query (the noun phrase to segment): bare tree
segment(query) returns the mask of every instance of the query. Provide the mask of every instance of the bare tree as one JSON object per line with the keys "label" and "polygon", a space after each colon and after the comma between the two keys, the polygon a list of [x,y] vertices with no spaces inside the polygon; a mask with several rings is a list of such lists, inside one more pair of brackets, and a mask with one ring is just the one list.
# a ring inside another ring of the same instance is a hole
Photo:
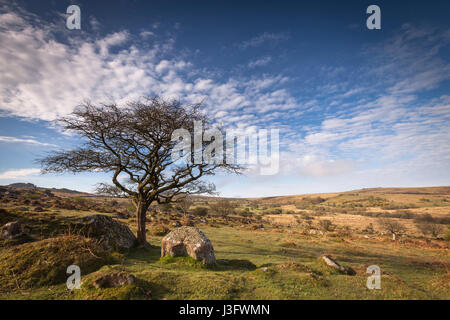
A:
{"label": "bare tree", "polygon": [[389,218],[384,218],[379,221],[380,226],[386,231],[392,234],[392,240],[396,240],[397,235],[405,231],[406,229],[404,225],[397,221]]}
{"label": "bare tree", "polygon": [[439,237],[444,231],[444,227],[442,225],[435,223],[420,222],[416,222],[416,226],[422,233],[422,234],[426,236],[429,235],[435,238]]}
{"label": "bare tree", "polygon": [[188,196],[185,196],[178,199],[177,198],[176,204],[176,208],[180,210],[183,214],[183,215],[187,215],[189,211],[189,209],[193,204],[193,203],[192,199]]}
{"label": "bare tree", "polygon": [[87,103],[82,104],[69,116],[59,120],[65,130],[76,131],[85,141],[83,145],[73,150],[56,151],[39,160],[41,164],[43,173],[56,172],[71,172],[100,171],[112,174],[112,185],[102,183],[98,187],[98,192],[130,197],[136,206],[137,224],[137,240],[140,245],[146,245],[146,212],[152,202],[160,203],[169,203],[178,195],[213,193],[216,187],[211,183],[203,182],[200,178],[214,174],[220,169],[230,172],[238,173],[242,168],[236,165],[221,163],[194,162],[194,153],[204,151],[208,143],[202,142],[200,150],[192,148],[190,160],[180,164],[173,159],[171,154],[178,141],[172,141],[172,134],[174,130],[182,128],[193,134],[195,121],[201,121],[203,125],[202,133],[212,127],[209,119],[199,110],[200,104],[183,106],[177,101],[167,101],[157,97],[129,103],[122,108],[114,104],[104,104],[97,106]]}

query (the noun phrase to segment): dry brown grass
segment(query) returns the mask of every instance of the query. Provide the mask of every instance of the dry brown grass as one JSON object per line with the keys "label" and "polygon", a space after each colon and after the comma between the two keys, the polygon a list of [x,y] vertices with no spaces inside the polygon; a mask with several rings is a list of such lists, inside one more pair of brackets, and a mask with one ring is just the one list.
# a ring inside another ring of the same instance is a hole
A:
{"label": "dry brown grass", "polygon": [[[356,215],[344,214],[333,214],[331,215],[326,215],[318,217],[314,217],[313,224],[315,227],[319,220],[329,220],[338,227],[343,227],[347,226],[356,231],[363,231],[371,222],[376,232],[383,232],[379,225],[380,218]],[[295,217],[301,218],[301,215],[289,214],[283,214],[279,215],[268,215],[263,218],[267,221],[270,221],[275,224],[288,225],[297,225]],[[413,219],[408,219],[390,218],[403,224],[406,229],[406,234],[414,236],[421,236],[421,232],[417,228]]]}

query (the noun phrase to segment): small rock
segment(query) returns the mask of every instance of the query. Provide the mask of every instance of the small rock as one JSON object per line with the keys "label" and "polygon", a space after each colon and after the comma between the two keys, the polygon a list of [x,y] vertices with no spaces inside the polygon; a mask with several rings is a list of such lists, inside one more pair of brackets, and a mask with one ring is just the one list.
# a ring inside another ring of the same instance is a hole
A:
{"label": "small rock", "polygon": [[101,276],[94,280],[93,285],[97,288],[101,289],[106,288],[120,287],[126,285],[133,284],[136,280],[134,276],[129,274],[125,272],[113,272],[106,275]]}
{"label": "small rock", "polygon": [[265,267],[261,269],[263,272],[268,272],[268,268],[266,267]]}
{"label": "small rock", "polygon": [[357,273],[351,268],[346,268],[341,265],[336,261],[328,255],[325,255],[321,257],[327,265],[336,269],[337,269],[342,272],[349,275],[354,275]]}
{"label": "small rock", "polygon": [[23,235],[22,228],[21,224],[17,221],[13,221],[6,224],[2,227],[1,232],[2,237],[6,239],[14,239],[19,237]]}

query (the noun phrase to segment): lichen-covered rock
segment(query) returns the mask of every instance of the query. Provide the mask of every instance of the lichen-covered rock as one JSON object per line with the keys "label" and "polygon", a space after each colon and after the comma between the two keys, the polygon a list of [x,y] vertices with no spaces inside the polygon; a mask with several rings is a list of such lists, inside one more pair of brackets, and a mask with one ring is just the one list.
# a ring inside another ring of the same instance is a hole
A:
{"label": "lichen-covered rock", "polygon": [[189,256],[197,260],[201,260],[206,264],[214,264],[216,260],[211,242],[202,231],[195,227],[183,226],[172,231],[162,239],[161,256],[163,257],[168,255],[176,257],[179,256]]}
{"label": "lichen-covered rock", "polygon": [[1,228],[1,234],[4,239],[14,239],[19,237],[23,235],[22,228],[21,224],[17,221],[13,221],[6,224]]}
{"label": "lichen-covered rock", "polygon": [[104,288],[111,288],[120,287],[126,285],[133,284],[136,280],[134,276],[125,272],[112,272],[105,275],[103,275],[99,277],[93,281],[93,285],[97,288],[101,289]]}
{"label": "lichen-covered rock", "polygon": [[91,215],[81,219],[80,233],[86,237],[99,239],[101,242],[107,249],[112,250],[128,249],[132,247],[136,244],[136,238],[130,229],[126,225],[111,218],[105,215]]}

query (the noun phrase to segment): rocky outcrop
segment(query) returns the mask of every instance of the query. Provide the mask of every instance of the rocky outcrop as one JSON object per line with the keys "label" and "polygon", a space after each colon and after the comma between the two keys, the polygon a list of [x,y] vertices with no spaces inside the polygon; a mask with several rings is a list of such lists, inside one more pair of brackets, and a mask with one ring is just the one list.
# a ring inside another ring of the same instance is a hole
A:
{"label": "rocky outcrop", "polygon": [[81,219],[81,223],[76,227],[80,229],[80,234],[86,237],[99,239],[102,244],[109,250],[113,250],[128,249],[132,247],[136,244],[136,238],[130,229],[126,225],[111,218],[105,215],[91,215]]}
{"label": "rocky outcrop", "polygon": [[197,260],[201,260],[206,264],[214,264],[216,261],[212,244],[205,234],[196,227],[183,226],[172,231],[162,239],[161,256],[163,257],[168,255],[176,257],[179,256],[189,256]]}

